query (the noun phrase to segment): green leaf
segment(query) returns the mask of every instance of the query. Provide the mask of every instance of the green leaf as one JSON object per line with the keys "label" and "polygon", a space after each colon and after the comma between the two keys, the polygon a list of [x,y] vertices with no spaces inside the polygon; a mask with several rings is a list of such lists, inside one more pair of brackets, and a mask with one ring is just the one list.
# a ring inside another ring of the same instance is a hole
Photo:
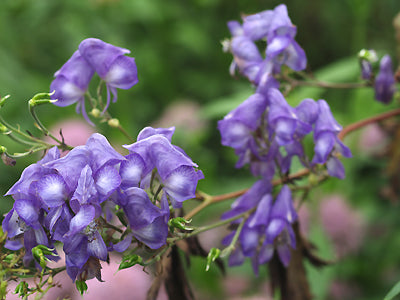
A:
{"label": "green leaf", "polygon": [[394,299],[394,297],[398,296],[400,293],[400,280],[389,292],[385,297],[384,300],[389,300]]}

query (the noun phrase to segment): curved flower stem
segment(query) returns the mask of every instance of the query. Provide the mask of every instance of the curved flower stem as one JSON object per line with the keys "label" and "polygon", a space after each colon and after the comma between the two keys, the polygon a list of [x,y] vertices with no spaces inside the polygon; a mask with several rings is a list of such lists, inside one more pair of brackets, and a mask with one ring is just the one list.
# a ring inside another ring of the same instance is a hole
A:
{"label": "curved flower stem", "polygon": [[285,81],[286,80],[293,86],[307,86],[324,88],[341,89],[352,89],[366,87],[370,86],[370,83],[366,82],[346,83],[333,83],[315,80],[313,81],[305,81],[293,79],[294,78],[285,77]]}
{"label": "curved flower stem", "polygon": [[191,232],[189,233],[184,234],[180,236],[168,238],[167,241],[169,243],[174,243],[180,240],[188,238],[209,230],[228,224],[238,219],[248,216],[254,211],[255,211],[256,207],[253,208],[235,216],[225,220],[219,221],[210,225],[199,227]]}
{"label": "curved flower stem", "polygon": [[[197,206],[187,214],[185,215],[185,219],[191,219],[195,215],[205,208],[212,204],[239,197],[248,191],[248,188],[241,190],[220,195],[211,196],[202,192],[197,192],[198,196],[195,198],[203,201],[201,204]],[[273,186],[279,185],[302,177],[310,173],[310,170],[305,168],[297,172],[282,179],[280,178],[272,181]]]}
{"label": "curved flower stem", "polygon": [[400,109],[396,109],[391,111],[387,112],[371,117],[359,121],[351,124],[343,128],[343,129],[338,135],[339,140],[343,140],[345,136],[354,131],[373,123],[381,121],[392,117],[398,115],[400,115]]}
{"label": "curved flower stem", "polygon": [[[30,113],[38,126],[45,136],[48,136],[56,142],[61,145],[65,144],[65,143],[61,141],[52,134],[51,133],[42,123],[38,117],[35,110],[35,106],[31,105],[29,105],[29,109]],[[70,148],[69,150],[71,150]]]}
{"label": "curved flower stem", "polygon": [[238,239],[243,228],[244,224],[248,218],[249,214],[247,214],[247,216],[243,218],[238,227],[236,230],[234,237],[232,239],[231,243],[221,252],[220,257],[222,258],[228,256],[235,250],[235,246]]}

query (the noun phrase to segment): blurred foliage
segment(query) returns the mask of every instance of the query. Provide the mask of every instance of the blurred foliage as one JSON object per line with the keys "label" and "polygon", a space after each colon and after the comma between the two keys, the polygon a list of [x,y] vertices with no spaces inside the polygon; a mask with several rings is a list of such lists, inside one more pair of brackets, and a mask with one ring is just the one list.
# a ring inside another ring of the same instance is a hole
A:
{"label": "blurred foliage", "polygon": [[[118,91],[118,102],[110,107],[111,114],[117,117],[133,136],[159,118],[172,102],[187,100],[201,104],[198,116],[207,124],[195,132],[185,133],[185,126],[178,127],[174,142],[182,147],[200,166],[207,178],[200,183],[200,189],[216,194],[250,186],[254,179],[248,176],[248,170],[236,170],[234,166],[236,158],[231,149],[220,146],[220,138],[215,122],[251,94],[253,88],[243,79],[230,77],[228,70],[232,57],[222,52],[220,41],[229,36],[226,21],[240,18],[240,14],[248,14],[275,7],[281,1],[263,0],[146,0],[0,0],[0,95],[10,94],[12,99],[1,112],[7,120],[38,135],[27,112],[27,101],[37,92],[48,91],[53,75],[73,53],[84,38],[94,37],[131,50],[138,66],[139,84],[127,91]],[[380,192],[381,186],[388,183],[384,158],[369,158],[356,149],[357,140],[355,135],[345,141],[352,146],[355,158],[344,161],[348,175],[346,181],[332,180],[311,195],[313,203],[319,203],[319,195],[338,191],[360,209],[379,234],[372,230],[359,254],[333,266],[318,270],[310,269],[309,273],[314,293],[321,299],[327,298],[330,282],[339,277],[355,284],[363,291],[359,299],[380,299],[400,277],[398,248],[400,244],[400,225],[398,215],[398,205],[383,199]],[[400,8],[398,0],[375,1],[365,0],[294,1],[286,1],[291,19],[298,29],[297,40],[307,53],[309,68],[317,78],[335,82],[356,81],[360,77],[356,55],[361,48],[374,48],[381,54],[388,53],[394,55],[396,47],[392,20]],[[306,97],[327,99],[340,123],[344,125],[389,109],[374,101],[372,89],[350,90],[328,90],[306,87],[296,89],[288,98],[293,105]],[[15,167],[1,165],[0,192],[4,194],[19,177],[23,168],[38,158],[20,159]],[[76,117],[74,107],[64,108],[49,106],[38,109],[42,121],[50,126],[61,119]],[[211,276],[199,275],[205,261],[195,260],[190,273],[198,287],[205,288],[208,280],[213,279],[212,290],[220,296],[222,292],[214,282],[218,276],[213,272]],[[323,232],[315,225],[310,237],[323,255],[330,259],[332,248]],[[100,130],[108,136],[115,145],[127,142],[120,133],[101,125]],[[21,151],[21,147],[0,136],[0,142],[12,151]],[[229,202],[217,206],[211,213],[215,218],[229,206]],[[3,199],[0,211],[4,213],[12,204],[12,199]],[[233,273],[251,274],[250,265],[245,265]],[[203,221],[211,216],[203,212],[198,218]],[[256,284],[268,275],[263,272]]]}

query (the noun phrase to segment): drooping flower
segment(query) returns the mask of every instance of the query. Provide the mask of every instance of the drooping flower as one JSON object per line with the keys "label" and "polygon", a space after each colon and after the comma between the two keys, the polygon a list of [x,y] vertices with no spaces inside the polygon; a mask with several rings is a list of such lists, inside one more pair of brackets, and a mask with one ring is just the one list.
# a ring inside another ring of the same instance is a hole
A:
{"label": "drooping flower", "polygon": [[113,102],[117,101],[117,88],[124,89],[129,89],[133,86],[138,83],[137,70],[135,59],[132,57],[125,56],[125,54],[130,54],[129,50],[115,46],[94,38],[88,38],[81,42],[79,46],[79,52],[97,73],[106,84],[107,92],[107,102],[105,106],[104,111],[107,109],[110,103],[110,93],[113,93]]}
{"label": "drooping flower", "polygon": [[[294,208],[290,190],[288,186],[283,186],[274,203],[271,193],[271,187],[268,181],[260,180],[255,183],[245,194],[237,199],[232,206],[232,210],[224,214],[221,218],[226,219],[255,208],[255,212],[252,213],[245,222],[239,236],[238,244],[229,259],[229,265],[233,266],[242,264],[246,256],[251,258],[254,271],[258,275],[258,266],[267,263],[272,257],[275,249],[277,251],[281,261],[287,267],[290,261],[290,248],[295,248],[296,244],[294,232],[291,225],[297,220],[297,214]],[[227,245],[231,242],[235,232],[233,232],[223,239],[223,244]]]}
{"label": "drooping flower", "polygon": [[86,93],[90,82],[94,74],[94,69],[80,53],[79,51],[75,51],[71,58],[54,74],[55,78],[51,84],[50,91],[55,93],[51,97],[51,99],[56,100],[55,105],[64,107],[77,103],[77,107],[76,108],[77,112],[81,112],[84,117],[89,123],[93,125],[86,112],[85,105],[85,93]]}
{"label": "drooping flower", "polygon": [[107,91],[107,101],[103,113],[107,110],[111,100],[111,92],[113,95],[113,102],[117,101],[117,88],[124,89],[129,89],[138,82],[136,62],[134,58],[126,56],[130,51],[104,42],[98,39],[93,38],[89,38],[82,41],[79,48],[65,64],[54,74],[55,78],[51,84],[50,90],[55,92],[50,98],[54,100],[59,100],[53,104],[60,106],[66,106],[77,103],[77,112],[82,114],[88,123],[93,124],[87,114],[85,107],[85,98],[91,79],[96,71],[101,79],[105,82]]}
{"label": "drooping flower", "polygon": [[348,158],[352,156],[350,149],[341,142],[337,136],[337,135],[342,129],[333,116],[328,105],[325,100],[318,100],[319,112],[314,128],[315,154],[313,158],[312,163],[322,164],[327,163],[327,170],[330,175],[341,179],[344,178],[344,166],[336,156],[338,153]]}
{"label": "drooping flower", "polygon": [[375,88],[375,99],[380,102],[387,104],[391,102],[393,98],[394,93],[396,89],[394,76],[392,67],[392,63],[391,59],[389,55],[385,55],[380,62],[380,69],[375,81],[374,90]]}

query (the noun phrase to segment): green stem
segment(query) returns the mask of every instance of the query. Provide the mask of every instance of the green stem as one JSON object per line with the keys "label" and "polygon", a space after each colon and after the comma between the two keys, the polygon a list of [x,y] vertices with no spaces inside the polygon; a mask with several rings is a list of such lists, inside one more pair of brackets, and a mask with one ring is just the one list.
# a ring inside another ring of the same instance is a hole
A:
{"label": "green stem", "polygon": [[222,251],[220,257],[222,258],[227,256],[235,249],[235,245],[239,237],[242,230],[247,219],[245,216],[242,221],[240,223],[230,244]]}
{"label": "green stem", "polygon": [[169,238],[167,240],[168,243],[174,243],[177,241],[188,238],[209,230],[225,225],[231,223],[231,222],[251,214],[257,208],[252,208],[252,209],[225,220],[220,221],[213,224],[201,227],[200,227],[189,233],[183,234],[182,236]]}
{"label": "green stem", "polygon": [[42,123],[38,117],[35,111],[35,106],[33,105],[29,105],[29,110],[33,118],[45,136],[48,136],[61,145],[63,144],[65,144],[53,135],[49,131]]}

